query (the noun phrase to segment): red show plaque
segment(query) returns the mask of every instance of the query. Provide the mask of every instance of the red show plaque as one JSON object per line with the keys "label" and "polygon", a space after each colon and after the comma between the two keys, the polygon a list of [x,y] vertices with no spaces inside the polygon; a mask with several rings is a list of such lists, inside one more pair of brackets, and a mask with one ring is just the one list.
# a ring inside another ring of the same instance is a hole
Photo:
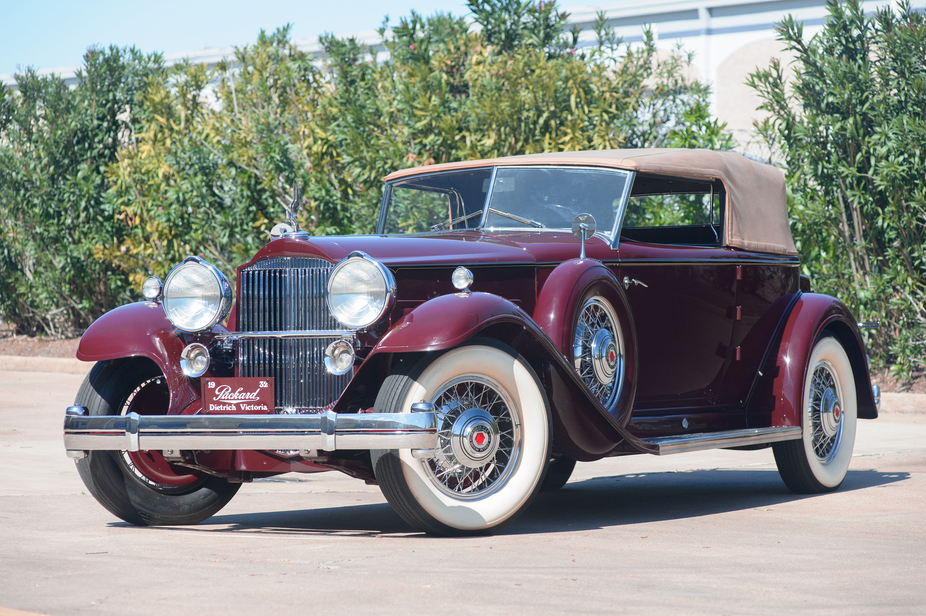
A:
{"label": "red show plaque", "polygon": [[202,383],[203,414],[273,414],[275,410],[275,386],[273,377],[232,377],[230,378],[203,378]]}

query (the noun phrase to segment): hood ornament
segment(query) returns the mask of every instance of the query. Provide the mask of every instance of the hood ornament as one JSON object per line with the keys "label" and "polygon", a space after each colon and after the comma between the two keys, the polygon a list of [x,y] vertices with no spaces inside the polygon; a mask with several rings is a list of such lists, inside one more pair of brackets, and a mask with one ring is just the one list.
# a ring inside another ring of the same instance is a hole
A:
{"label": "hood ornament", "polygon": [[301,196],[301,191],[297,182],[294,182],[293,187],[293,198],[291,203],[285,207],[288,222],[293,232],[299,232],[300,231],[297,219],[297,215],[301,209],[302,205]]}
{"label": "hood ornament", "polygon": [[293,198],[289,205],[284,205],[287,221],[278,223],[273,227],[270,233],[272,239],[276,239],[280,237],[308,237],[308,234],[300,230],[297,220],[297,216],[302,208],[302,200],[301,191],[296,181],[293,185]]}

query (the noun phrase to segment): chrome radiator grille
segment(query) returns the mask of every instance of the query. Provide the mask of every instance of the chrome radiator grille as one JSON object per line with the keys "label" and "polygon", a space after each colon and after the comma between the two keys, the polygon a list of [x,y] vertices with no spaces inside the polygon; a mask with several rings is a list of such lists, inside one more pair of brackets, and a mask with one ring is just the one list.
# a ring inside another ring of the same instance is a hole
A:
{"label": "chrome radiator grille", "polygon": [[[262,331],[335,330],[344,328],[330,315],[325,298],[328,277],[334,265],[321,259],[294,257],[277,257],[261,261],[241,272],[238,310],[239,332]],[[349,383],[352,374],[332,376],[324,368],[324,350],[331,340],[317,339],[255,339],[240,339],[238,349],[238,372],[243,377],[262,376],[275,378],[277,409],[319,410],[333,403]]]}

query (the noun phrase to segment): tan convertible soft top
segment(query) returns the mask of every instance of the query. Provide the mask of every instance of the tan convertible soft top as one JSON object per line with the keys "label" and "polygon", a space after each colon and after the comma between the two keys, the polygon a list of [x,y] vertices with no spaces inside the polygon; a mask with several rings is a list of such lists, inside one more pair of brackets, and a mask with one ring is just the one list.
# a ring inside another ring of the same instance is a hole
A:
{"label": "tan convertible soft top", "polygon": [[724,232],[724,242],[726,246],[754,251],[787,255],[797,255],[789,227],[784,177],[781,171],[772,166],[752,161],[737,153],[694,149],[665,149],[632,149],[534,154],[473,161],[440,164],[401,170],[388,175],[384,180],[391,181],[425,173],[500,165],[574,165],[611,167],[641,172],[693,178],[718,179],[723,183],[726,191],[726,206]]}

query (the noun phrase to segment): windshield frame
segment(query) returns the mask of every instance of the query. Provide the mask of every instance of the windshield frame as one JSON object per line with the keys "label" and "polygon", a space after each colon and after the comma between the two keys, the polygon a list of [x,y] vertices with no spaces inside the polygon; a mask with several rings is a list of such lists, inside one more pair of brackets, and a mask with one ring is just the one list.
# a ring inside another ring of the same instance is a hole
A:
{"label": "windshield frame", "polygon": [[[478,166],[468,169],[441,171],[432,174],[424,173],[391,181],[385,183],[382,201],[376,225],[376,235],[403,236],[428,235],[438,233],[467,231],[498,232],[524,231],[537,232],[561,232],[570,230],[559,227],[544,227],[540,228],[519,226],[486,226],[489,214],[489,208],[495,188],[498,171],[502,169],[550,169],[570,171],[579,170],[614,173],[622,175],[626,177],[618,208],[616,209],[613,226],[607,230],[599,228],[595,233],[610,244],[612,248],[616,248],[620,237],[619,232],[635,177],[635,171],[604,166],[586,165],[564,165],[536,164],[534,165],[504,165]],[[488,188],[482,207],[482,214],[476,227],[467,229],[451,229],[447,228],[409,233],[384,233],[393,187],[429,175],[441,175],[458,173],[464,171],[484,170],[491,168]]]}

